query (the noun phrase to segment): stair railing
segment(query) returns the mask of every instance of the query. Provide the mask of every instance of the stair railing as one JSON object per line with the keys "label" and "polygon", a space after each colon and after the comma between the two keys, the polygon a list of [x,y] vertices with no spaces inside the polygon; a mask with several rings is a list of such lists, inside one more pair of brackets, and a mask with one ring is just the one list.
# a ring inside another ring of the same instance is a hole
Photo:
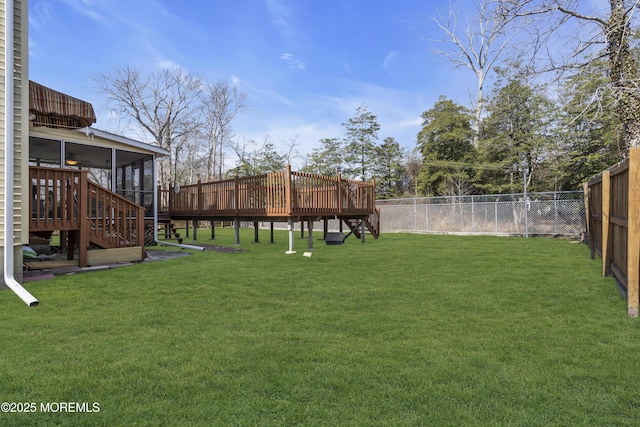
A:
{"label": "stair railing", "polygon": [[88,182],[88,195],[87,218],[90,223],[88,232],[91,240],[104,247],[128,247],[144,245],[144,208],[136,204],[128,199],[92,182]]}

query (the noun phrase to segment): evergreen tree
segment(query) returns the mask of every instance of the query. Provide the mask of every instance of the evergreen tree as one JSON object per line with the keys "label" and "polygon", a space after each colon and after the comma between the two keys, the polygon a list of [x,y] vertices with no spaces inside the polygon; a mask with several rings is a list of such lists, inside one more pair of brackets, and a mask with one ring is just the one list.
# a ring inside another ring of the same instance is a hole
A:
{"label": "evergreen tree", "polygon": [[367,107],[363,104],[357,108],[353,117],[349,119],[347,123],[342,123],[346,130],[345,143],[345,159],[351,166],[350,171],[353,178],[358,177],[363,181],[369,180],[372,175],[371,167],[375,152],[374,148],[377,146],[378,137],[378,133],[380,126],[377,121],[377,117],[368,111]]}
{"label": "evergreen tree", "polygon": [[334,176],[342,172],[344,168],[343,147],[341,142],[335,138],[324,138],[319,141],[322,147],[313,149],[311,154],[307,154],[307,160],[306,164],[302,170],[305,172],[314,173],[327,176]]}
{"label": "evergreen tree", "polygon": [[384,139],[383,144],[375,148],[375,158],[373,164],[373,176],[375,180],[377,197],[379,198],[386,199],[400,196],[403,192],[402,185],[404,171],[404,167],[402,163],[403,151],[398,142],[392,136]]}
{"label": "evergreen tree", "polygon": [[[286,168],[287,160],[287,156],[278,152],[275,146],[270,142],[266,141],[260,148],[256,150],[247,149],[246,145],[240,151],[236,146],[236,152],[238,155],[238,161],[237,166],[228,172],[229,176],[237,175],[242,177],[282,171]],[[255,145],[255,141],[250,140],[247,145]]]}
{"label": "evergreen tree", "polygon": [[[422,168],[418,179],[421,193],[425,195],[442,195],[451,194],[451,182],[459,182],[468,181],[473,175],[473,169],[471,165],[474,161],[476,152],[473,143],[474,132],[471,127],[472,116],[467,109],[442,96],[441,95],[433,108],[423,113],[423,129],[418,133],[417,146],[422,155]],[[457,185],[460,190],[465,188],[464,193],[469,192],[469,185]]]}
{"label": "evergreen tree", "polygon": [[487,110],[488,114],[483,123],[483,132],[479,147],[480,157],[484,167],[480,166],[475,186],[483,189],[485,193],[510,193],[522,191],[525,168],[528,172],[527,185],[533,191],[550,190],[541,177],[545,176],[544,167],[552,152],[549,148],[552,141],[551,135],[553,127],[553,105],[542,93],[541,89],[528,84],[521,75],[513,75],[499,80],[496,86],[495,95],[489,102]]}

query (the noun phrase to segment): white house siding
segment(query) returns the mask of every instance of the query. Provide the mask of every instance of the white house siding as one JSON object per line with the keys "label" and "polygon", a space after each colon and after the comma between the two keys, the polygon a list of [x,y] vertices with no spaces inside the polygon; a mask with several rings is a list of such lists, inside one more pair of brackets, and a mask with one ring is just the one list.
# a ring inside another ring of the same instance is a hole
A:
{"label": "white house siding", "polygon": [[[11,191],[14,196],[14,222],[15,270],[16,278],[20,279],[22,268],[22,256],[21,245],[28,243],[28,208],[29,204],[28,191],[28,130],[28,117],[24,117],[22,113],[28,114],[28,93],[24,93],[22,81],[28,82],[28,36],[27,32],[28,24],[27,0],[14,0],[14,47],[15,51],[14,60],[15,85],[14,104],[15,117],[14,130],[14,176],[15,184],[13,189],[5,189],[4,174],[4,155],[5,151],[4,138],[6,129],[3,115],[0,115],[0,247],[5,247],[4,222],[4,191]],[[0,79],[4,82],[6,67],[4,51],[7,40],[5,26],[0,24]],[[4,110],[6,95],[3,83],[0,87],[0,109]],[[0,21],[4,22],[6,7],[6,1],[0,0]],[[23,112],[22,105],[27,106]]]}
{"label": "white house siding", "polygon": [[15,171],[14,176],[16,197],[14,203],[16,210],[15,224],[16,234],[15,242],[24,245],[29,244],[29,226],[30,208],[29,157],[29,124],[28,91],[29,87],[28,68],[28,24],[27,1],[16,1],[14,7],[16,16],[15,27],[15,41],[18,54],[15,59],[15,160]]}

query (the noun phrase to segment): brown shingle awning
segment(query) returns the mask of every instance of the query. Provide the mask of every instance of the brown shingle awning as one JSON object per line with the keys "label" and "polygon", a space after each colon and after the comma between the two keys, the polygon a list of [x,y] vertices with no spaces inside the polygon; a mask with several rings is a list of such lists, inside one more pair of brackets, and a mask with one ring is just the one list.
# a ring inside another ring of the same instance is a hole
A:
{"label": "brown shingle awning", "polygon": [[97,120],[92,105],[89,103],[54,90],[34,82],[30,80],[29,85],[29,106],[30,118],[34,126],[43,126],[55,128],[79,128],[91,126]]}

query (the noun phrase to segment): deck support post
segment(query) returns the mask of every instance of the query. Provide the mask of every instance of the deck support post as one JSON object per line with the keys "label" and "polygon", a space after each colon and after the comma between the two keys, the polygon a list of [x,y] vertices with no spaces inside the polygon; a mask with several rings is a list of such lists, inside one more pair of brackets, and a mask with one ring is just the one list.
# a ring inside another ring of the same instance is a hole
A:
{"label": "deck support post", "polygon": [[365,224],[365,220],[363,219],[361,219],[361,241],[364,245],[365,241],[365,231],[366,227]]}
{"label": "deck support post", "polygon": [[300,238],[303,239],[304,239],[304,220],[301,220],[300,223]]}
{"label": "deck support post", "polygon": [[238,246],[240,245],[240,222],[238,218],[237,217],[234,219],[235,245]]}
{"label": "deck support post", "polygon": [[197,231],[199,224],[200,223],[196,220],[193,220],[193,239],[194,241],[197,240]]}
{"label": "deck support post", "polygon": [[313,220],[309,219],[308,222],[308,250],[313,250],[313,235],[312,237],[313,231]]}
{"label": "deck support post", "polygon": [[328,231],[328,218],[324,218],[323,221],[323,237],[319,240],[326,240],[326,238]]}
{"label": "deck support post", "polygon": [[79,229],[78,235],[79,255],[79,267],[87,267],[87,253],[89,245],[89,223],[86,219],[88,215],[88,191],[87,172],[83,170],[80,176],[80,181],[79,185],[80,189],[78,196],[78,207]]}
{"label": "deck support post", "polygon": [[185,220],[185,237],[189,237],[189,232],[190,222],[189,220]]}
{"label": "deck support post", "polygon": [[271,222],[270,225],[270,244],[274,244],[274,222]]}
{"label": "deck support post", "polygon": [[215,221],[211,220],[213,221],[210,221],[211,227],[211,240],[216,240],[215,233]]}
{"label": "deck support post", "polygon": [[254,243],[259,243],[259,233],[258,222],[256,221],[254,221]]}
{"label": "deck support post", "polygon": [[288,217],[288,223],[289,245],[289,250],[284,253],[288,254],[295,254],[296,252],[294,249],[294,221],[292,217]]}

